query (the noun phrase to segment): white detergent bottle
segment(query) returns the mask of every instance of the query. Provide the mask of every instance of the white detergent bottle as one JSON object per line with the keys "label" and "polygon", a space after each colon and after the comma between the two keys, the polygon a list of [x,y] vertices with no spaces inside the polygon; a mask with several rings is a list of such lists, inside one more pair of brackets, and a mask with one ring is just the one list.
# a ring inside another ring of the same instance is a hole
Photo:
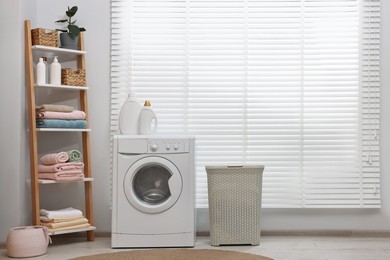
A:
{"label": "white detergent bottle", "polygon": [[156,114],[151,108],[150,100],[146,100],[144,106],[141,111],[139,121],[139,133],[142,135],[147,135],[156,132],[158,122]]}
{"label": "white detergent bottle", "polygon": [[43,62],[45,65],[45,83],[48,84],[49,84],[50,80],[49,79],[50,72],[49,70],[50,66],[48,62],[47,61],[47,57],[41,57],[43,58]]}
{"label": "white detergent bottle", "polygon": [[137,100],[133,91],[130,91],[128,98],[122,107],[119,116],[119,129],[121,134],[131,135],[135,135],[138,134],[139,124],[139,118],[142,107],[140,103]]}
{"label": "white detergent bottle", "polygon": [[50,66],[50,84],[57,85],[61,85],[61,66],[59,62],[58,61],[57,56],[55,56],[53,61],[51,65]]}
{"label": "white detergent bottle", "polygon": [[46,84],[46,70],[45,65],[43,61],[43,58],[39,58],[39,62],[37,64],[36,68],[37,84],[39,85]]}

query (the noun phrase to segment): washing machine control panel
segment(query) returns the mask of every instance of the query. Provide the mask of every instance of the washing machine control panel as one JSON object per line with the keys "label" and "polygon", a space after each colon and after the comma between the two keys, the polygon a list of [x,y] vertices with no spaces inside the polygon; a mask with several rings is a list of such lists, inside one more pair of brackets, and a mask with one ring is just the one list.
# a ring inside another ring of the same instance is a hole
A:
{"label": "washing machine control panel", "polygon": [[149,152],[154,153],[179,153],[188,152],[189,150],[189,141],[184,139],[149,139],[149,143],[148,148]]}

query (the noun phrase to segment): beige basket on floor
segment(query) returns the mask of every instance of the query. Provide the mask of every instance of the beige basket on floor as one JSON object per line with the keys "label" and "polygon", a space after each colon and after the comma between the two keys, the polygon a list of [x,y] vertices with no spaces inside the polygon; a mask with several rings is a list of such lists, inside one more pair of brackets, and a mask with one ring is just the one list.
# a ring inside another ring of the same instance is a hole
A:
{"label": "beige basket on floor", "polygon": [[262,189],[262,174],[265,166],[257,165],[247,165],[245,166],[206,166],[208,185],[209,215],[210,223],[210,233],[211,245],[215,246],[222,245],[247,244],[256,245],[260,244],[260,217]]}
{"label": "beige basket on floor", "polygon": [[54,47],[58,47],[58,32],[55,30],[46,29],[40,28],[36,28],[31,30],[32,41],[32,45],[40,45]]}
{"label": "beige basket on floor", "polygon": [[65,68],[61,70],[61,81],[62,85],[81,86],[86,86],[86,70],[84,69],[77,69],[75,70],[71,68]]}
{"label": "beige basket on floor", "polygon": [[48,234],[48,228],[41,226],[25,226],[12,228],[8,232],[6,245],[7,249],[7,253],[9,257],[16,257],[21,258],[28,257],[32,257],[41,255],[46,254],[50,238]]}

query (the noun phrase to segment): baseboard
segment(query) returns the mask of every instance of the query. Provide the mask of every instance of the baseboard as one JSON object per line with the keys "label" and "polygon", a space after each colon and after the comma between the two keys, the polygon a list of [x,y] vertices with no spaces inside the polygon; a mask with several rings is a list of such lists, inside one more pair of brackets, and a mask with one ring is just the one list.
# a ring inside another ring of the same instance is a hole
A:
{"label": "baseboard", "polygon": [[[261,236],[326,236],[347,237],[390,237],[390,230],[383,231],[365,230],[261,230]],[[85,231],[81,233],[73,233],[62,235],[60,237],[85,237]],[[110,237],[112,233],[108,232],[103,232],[95,231],[95,237]],[[211,236],[209,231],[201,231],[195,234],[199,237]]]}
{"label": "baseboard", "polygon": [[[261,236],[315,236],[344,237],[390,237],[390,230],[381,231],[363,230],[263,230],[261,232]],[[78,233],[73,233],[57,236],[51,238],[59,237],[66,238],[73,238],[86,237],[85,231]],[[108,232],[95,232],[95,237],[110,237],[112,233]],[[210,232],[206,231],[196,232],[197,237],[206,237],[210,236]],[[6,241],[0,241],[0,248],[6,248]]]}
{"label": "baseboard", "polygon": [[261,232],[261,236],[329,236],[350,237],[390,237],[390,231],[377,231],[357,230],[266,230]]}
{"label": "baseboard", "polygon": [[[261,236],[316,236],[349,237],[390,237],[390,230],[386,231],[378,231],[356,230],[263,230],[261,232]],[[203,232],[197,232],[197,236],[202,237],[206,236],[210,236],[210,232],[205,231]]]}

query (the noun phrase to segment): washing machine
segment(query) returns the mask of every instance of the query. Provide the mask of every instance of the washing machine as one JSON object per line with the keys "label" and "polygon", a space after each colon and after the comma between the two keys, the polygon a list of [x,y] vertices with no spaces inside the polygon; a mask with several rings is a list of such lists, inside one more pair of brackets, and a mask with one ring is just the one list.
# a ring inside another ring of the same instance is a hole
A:
{"label": "washing machine", "polygon": [[193,247],[195,243],[195,203],[194,160],[194,137],[144,136],[134,136],[118,135],[114,137],[113,152],[113,184],[112,223],[112,248],[149,247]]}

